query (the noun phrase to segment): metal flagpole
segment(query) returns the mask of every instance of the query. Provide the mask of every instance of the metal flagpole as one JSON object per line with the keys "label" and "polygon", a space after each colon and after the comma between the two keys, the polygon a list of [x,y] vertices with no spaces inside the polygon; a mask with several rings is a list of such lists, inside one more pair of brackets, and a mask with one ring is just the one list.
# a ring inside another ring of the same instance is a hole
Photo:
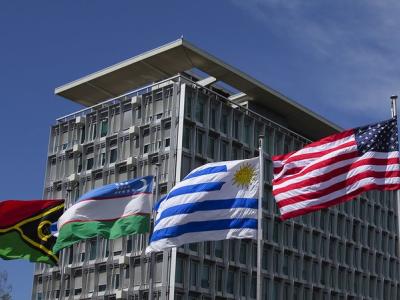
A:
{"label": "metal flagpole", "polygon": [[[148,299],[150,300],[154,299],[154,267],[155,253],[151,251],[150,258],[149,279],[149,295]],[[160,163],[156,163],[156,168],[155,183],[155,192],[153,196],[152,207],[153,209],[155,202],[156,201],[157,201],[159,197],[159,175]],[[151,229],[154,230],[155,214],[154,210],[152,213],[151,221],[151,225],[152,223]]]}
{"label": "metal flagpole", "polygon": [[262,251],[263,245],[262,236],[262,202],[264,186],[264,161],[263,148],[264,136],[260,134],[259,139],[259,185],[258,208],[258,220],[257,243],[257,300],[262,300],[262,277],[261,273],[262,257]]}
{"label": "metal flagpole", "polygon": [[[390,97],[391,101],[391,116],[392,118],[397,117],[397,100],[398,96],[397,95],[393,95]],[[398,216],[400,216],[400,205],[399,201],[400,197],[400,192],[398,189],[396,192],[397,204]],[[400,218],[398,218],[398,229],[400,233]]]}

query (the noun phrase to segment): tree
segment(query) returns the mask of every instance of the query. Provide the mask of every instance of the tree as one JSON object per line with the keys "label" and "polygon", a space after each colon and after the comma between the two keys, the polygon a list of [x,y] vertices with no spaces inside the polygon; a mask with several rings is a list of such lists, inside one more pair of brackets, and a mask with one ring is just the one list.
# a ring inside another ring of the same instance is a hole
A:
{"label": "tree", "polygon": [[11,294],[12,288],[10,284],[8,284],[8,275],[6,271],[0,271],[0,300],[10,300],[12,299]]}

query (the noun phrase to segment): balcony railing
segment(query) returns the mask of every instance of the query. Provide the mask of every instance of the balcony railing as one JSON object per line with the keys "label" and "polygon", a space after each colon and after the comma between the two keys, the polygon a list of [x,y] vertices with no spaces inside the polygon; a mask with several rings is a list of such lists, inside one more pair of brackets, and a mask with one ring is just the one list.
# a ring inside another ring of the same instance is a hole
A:
{"label": "balcony railing", "polygon": [[125,94],[107,100],[95,105],[67,115],[59,118],[57,120],[58,123],[63,123],[76,118],[80,116],[85,116],[90,113],[98,110],[101,108],[108,107],[108,106],[120,103],[122,101],[132,97],[142,95],[148,93],[152,91],[154,86],[157,86],[166,82],[171,81],[175,81],[182,75],[177,75],[166,79],[137,89],[129,92]]}

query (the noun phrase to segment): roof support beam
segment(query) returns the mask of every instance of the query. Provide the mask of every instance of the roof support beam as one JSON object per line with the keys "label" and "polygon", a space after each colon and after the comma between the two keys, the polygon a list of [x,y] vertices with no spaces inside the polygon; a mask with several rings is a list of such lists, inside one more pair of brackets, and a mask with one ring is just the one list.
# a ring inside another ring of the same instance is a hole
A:
{"label": "roof support beam", "polygon": [[208,86],[213,83],[217,81],[218,80],[214,77],[210,76],[211,77],[208,77],[204,79],[197,81],[196,83],[201,86],[204,87]]}
{"label": "roof support beam", "polygon": [[250,100],[253,98],[251,97],[246,94],[242,92],[239,93],[229,96],[231,97],[228,97],[228,99],[234,102],[240,102],[244,100]]}

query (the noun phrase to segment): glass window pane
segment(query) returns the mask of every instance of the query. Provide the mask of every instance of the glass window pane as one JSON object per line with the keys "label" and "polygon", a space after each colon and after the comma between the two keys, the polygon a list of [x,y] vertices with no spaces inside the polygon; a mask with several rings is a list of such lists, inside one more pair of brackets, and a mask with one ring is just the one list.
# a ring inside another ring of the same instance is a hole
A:
{"label": "glass window pane", "polygon": [[115,163],[117,159],[117,148],[113,148],[115,149],[111,149],[110,154],[110,163]]}
{"label": "glass window pane", "polygon": [[100,135],[101,137],[105,137],[107,135],[108,131],[108,119],[105,119],[101,121]]}
{"label": "glass window pane", "polygon": [[202,269],[201,286],[203,288],[209,288],[210,282],[210,266],[208,264],[204,264]]}

